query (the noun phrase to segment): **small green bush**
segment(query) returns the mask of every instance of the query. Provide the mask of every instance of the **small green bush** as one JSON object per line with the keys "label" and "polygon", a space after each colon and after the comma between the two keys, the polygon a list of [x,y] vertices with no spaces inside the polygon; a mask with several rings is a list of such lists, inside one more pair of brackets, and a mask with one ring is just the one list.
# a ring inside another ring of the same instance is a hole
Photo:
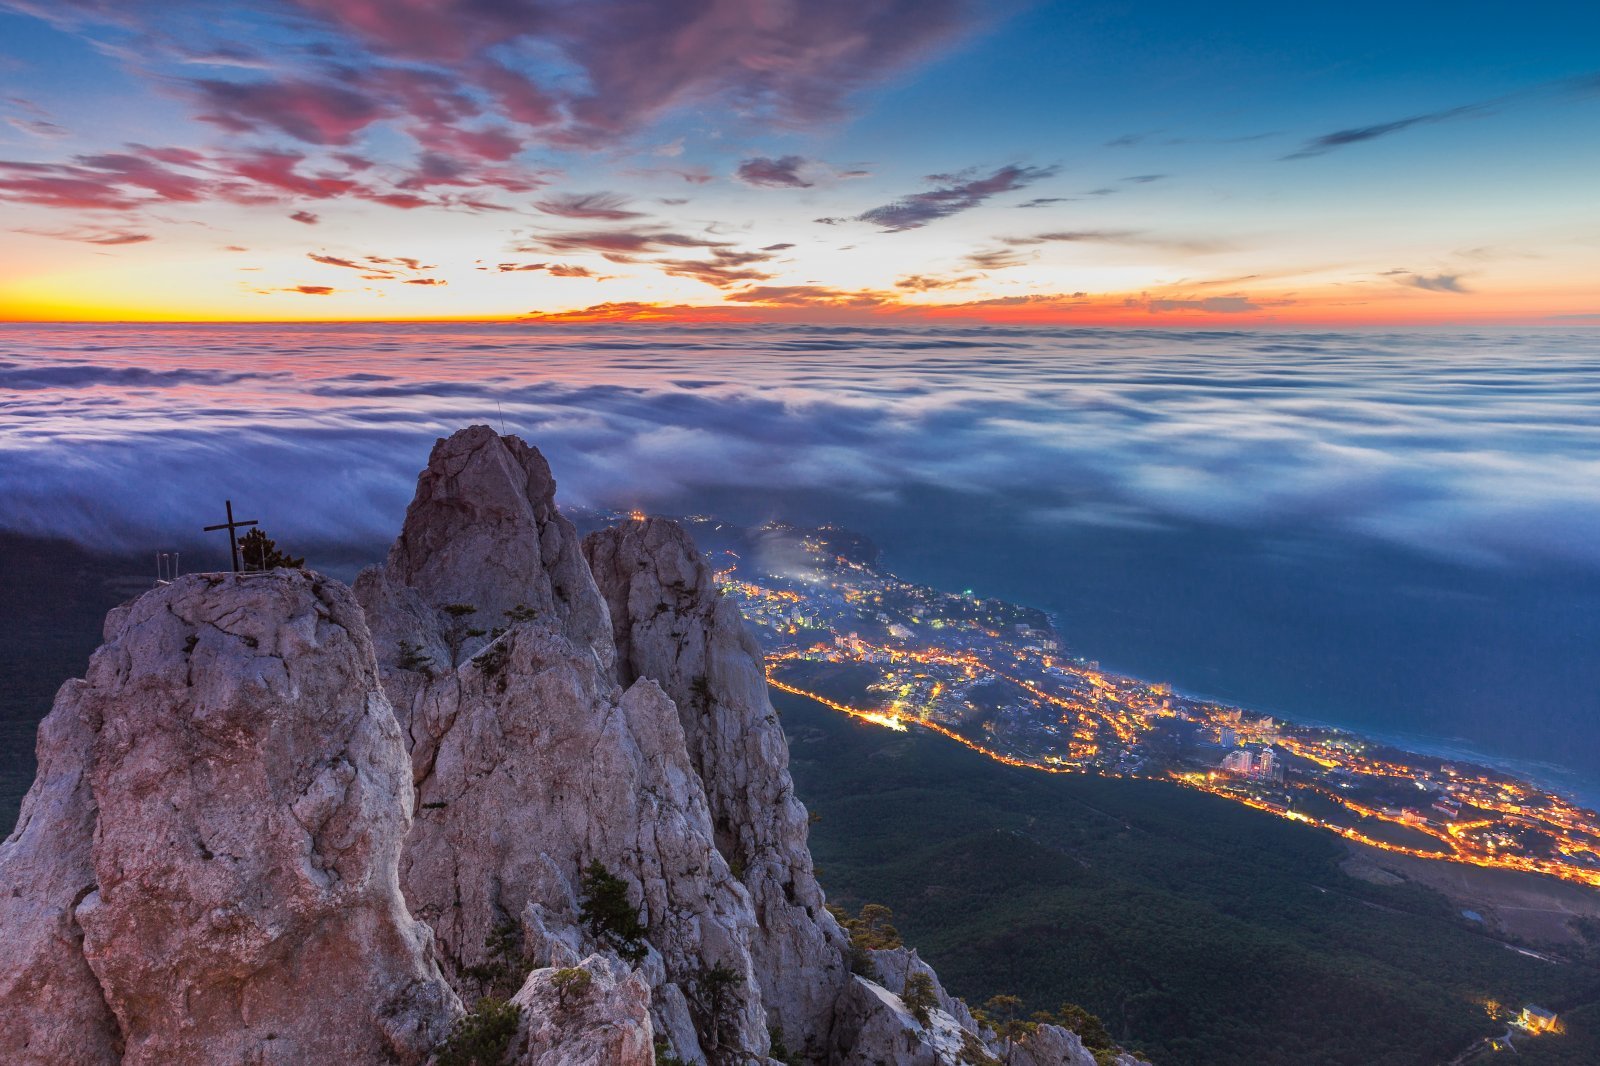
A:
{"label": "small green bush", "polygon": [[501,998],[487,995],[479,1000],[472,1010],[457,1021],[447,1041],[437,1050],[437,1066],[501,1066],[517,1033],[521,1016],[521,1008]]}
{"label": "small green bush", "polygon": [[564,1009],[572,1003],[580,1000],[587,996],[593,984],[593,976],[590,971],[581,967],[566,967],[556,971],[552,978],[552,982],[557,991],[559,1006]]}

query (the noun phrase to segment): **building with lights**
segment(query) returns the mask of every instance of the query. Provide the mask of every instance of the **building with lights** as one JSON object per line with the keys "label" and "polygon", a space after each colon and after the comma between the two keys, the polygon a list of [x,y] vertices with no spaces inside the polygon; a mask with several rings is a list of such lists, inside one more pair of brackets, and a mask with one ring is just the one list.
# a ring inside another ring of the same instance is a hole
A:
{"label": "building with lights", "polygon": [[1234,750],[1225,756],[1221,764],[1221,769],[1227,772],[1246,777],[1254,776],[1255,770],[1254,755],[1248,750]]}
{"label": "building with lights", "polygon": [[1516,1025],[1532,1034],[1560,1032],[1559,1017],[1553,1012],[1534,1005],[1526,1005],[1518,1015]]}

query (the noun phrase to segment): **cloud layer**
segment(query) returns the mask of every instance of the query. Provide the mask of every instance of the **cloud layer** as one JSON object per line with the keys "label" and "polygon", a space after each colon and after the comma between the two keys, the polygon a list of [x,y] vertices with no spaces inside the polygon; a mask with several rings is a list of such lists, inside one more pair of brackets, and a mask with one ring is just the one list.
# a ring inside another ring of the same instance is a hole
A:
{"label": "cloud layer", "polygon": [[1085,330],[735,327],[657,329],[630,327],[176,327],[150,331],[89,327],[5,328],[0,387],[17,398],[0,411],[0,527],[102,542],[109,536],[156,544],[190,540],[211,500],[243,501],[291,538],[373,543],[393,533],[433,437],[471,422],[503,423],[547,451],[569,503],[692,508],[707,492],[796,490],[912,500],[926,485],[959,491],[1034,522],[1157,525],[1200,523],[1386,543],[1486,564],[1546,560],[1600,569],[1600,435],[1591,414],[1600,397],[1592,339],[1581,334],[1475,335],[1112,333]]}

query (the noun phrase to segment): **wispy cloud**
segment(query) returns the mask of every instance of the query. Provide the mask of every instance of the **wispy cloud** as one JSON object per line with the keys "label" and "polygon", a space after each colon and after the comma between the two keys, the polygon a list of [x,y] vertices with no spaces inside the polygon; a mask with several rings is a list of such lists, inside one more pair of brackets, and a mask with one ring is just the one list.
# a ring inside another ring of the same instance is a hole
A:
{"label": "wispy cloud", "polygon": [[878,225],[884,232],[899,232],[922,227],[930,223],[979,206],[995,196],[1018,190],[1057,174],[1059,167],[1008,165],[981,176],[975,169],[953,174],[930,175],[927,180],[935,188],[908,195],[890,203],[867,211],[858,216],[856,220]]}
{"label": "wispy cloud", "polygon": [[1141,307],[1153,313],[1181,311],[1201,312],[1211,314],[1236,314],[1260,310],[1262,305],[1245,296],[1216,296],[1196,299],[1150,298],[1140,301],[1130,301],[1129,306]]}
{"label": "wispy cloud", "polygon": [[1322,155],[1344,147],[1377,139],[1420,126],[1440,124],[1483,112],[1486,105],[1471,104],[1376,124],[1339,130],[1310,139],[1297,150],[1282,157],[1283,160],[1296,160]]}
{"label": "wispy cloud", "polygon": [[975,251],[964,256],[962,261],[969,266],[982,270],[994,270],[1005,269],[1022,265],[1030,261],[1030,257],[1010,248]]}
{"label": "wispy cloud", "polygon": [[31,136],[43,139],[57,139],[64,138],[70,135],[67,130],[56,123],[41,119],[27,118],[8,116],[5,121],[14,128]]}
{"label": "wispy cloud", "polygon": [[657,252],[698,248],[711,249],[731,247],[731,243],[708,236],[691,235],[652,226],[635,228],[567,232],[551,231],[531,234],[514,247],[513,251],[526,252],[577,253],[592,252],[618,263],[637,262],[639,256]]}
{"label": "wispy cloud", "polygon": [[1407,271],[1392,271],[1387,273],[1394,275],[1400,283],[1417,288],[1436,292],[1465,293],[1469,291],[1462,282],[1462,275],[1441,273],[1434,275],[1425,275]]}
{"label": "wispy cloud", "polygon": [[979,279],[977,275],[963,275],[946,277],[918,274],[902,276],[894,282],[896,288],[912,292],[926,292],[961,287]]}
{"label": "wispy cloud", "polygon": [[609,280],[611,276],[598,274],[583,265],[544,262],[529,263],[500,262],[495,268],[497,272],[505,273],[520,272],[545,272],[554,277],[581,278],[597,280]]}
{"label": "wispy cloud", "polygon": [[583,194],[560,194],[536,201],[535,207],[546,214],[575,219],[618,221],[644,217],[643,213],[630,209],[626,197],[608,191]]}
{"label": "wispy cloud", "polygon": [[769,280],[774,276],[770,273],[756,268],[756,264],[765,263],[776,257],[773,253],[739,251],[731,249],[719,248],[712,250],[707,260],[665,259],[653,261],[667,275],[689,278],[722,288],[745,282]]}
{"label": "wispy cloud", "polygon": [[151,234],[121,230],[110,230],[90,228],[79,228],[60,230],[34,229],[21,229],[20,232],[62,240],[105,246],[120,246],[144,243],[155,239]]}
{"label": "wispy cloud", "polygon": [[436,269],[436,265],[425,263],[416,257],[367,255],[363,256],[342,256],[325,253],[307,253],[307,259],[320,265],[358,271],[362,280],[377,281],[400,281],[405,284],[420,285],[447,285],[445,280],[427,276],[427,272]]}

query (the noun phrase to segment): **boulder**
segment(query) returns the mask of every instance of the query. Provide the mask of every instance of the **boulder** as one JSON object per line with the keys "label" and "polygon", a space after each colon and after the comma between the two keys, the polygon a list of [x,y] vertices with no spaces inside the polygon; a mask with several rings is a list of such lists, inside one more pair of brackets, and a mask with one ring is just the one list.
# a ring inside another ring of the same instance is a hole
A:
{"label": "boulder", "polygon": [[[0,906],[0,942],[11,948],[3,977],[6,1031],[27,1050],[12,1061],[162,1063],[423,1063],[461,1008],[433,959],[431,933],[408,914],[397,881],[399,850],[410,819],[409,761],[378,675],[362,612],[347,588],[313,574],[280,570],[257,576],[190,575],[145,595],[114,616],[84,680],[65,685],[40,737],[41,770],[15,835],[0,850],[0,877],[13,886],[11,907]],[[55,1053],[68,1033],[82,1041],[69,1058]]]}
{"label": "boulder", "polygon": [[653,1032],[649,1014],[650,992],[644,977],[596,954],[569,967],[539,969],[531,973],[511,1002],[522,1010],[519,1028],[510,1057],[515,1066],[655,1066]]}

